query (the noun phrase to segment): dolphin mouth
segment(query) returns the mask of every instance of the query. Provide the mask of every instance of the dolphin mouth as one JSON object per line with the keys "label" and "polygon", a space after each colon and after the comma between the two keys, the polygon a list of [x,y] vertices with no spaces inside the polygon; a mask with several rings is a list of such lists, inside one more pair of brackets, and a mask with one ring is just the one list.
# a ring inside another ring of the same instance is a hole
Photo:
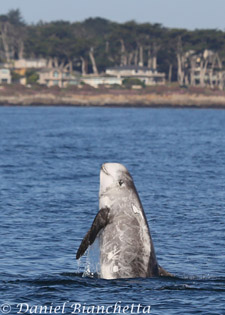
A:
{"label": "dolphin mouth", "polygon": [[104,164],[103,164],[101,168],[101,169],[106,175],[110,175],[107,170]]}

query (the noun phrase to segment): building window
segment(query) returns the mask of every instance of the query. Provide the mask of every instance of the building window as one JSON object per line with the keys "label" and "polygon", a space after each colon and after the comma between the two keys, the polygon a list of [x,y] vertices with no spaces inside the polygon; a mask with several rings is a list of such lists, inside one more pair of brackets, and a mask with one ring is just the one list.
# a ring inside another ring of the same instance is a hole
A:
{"label": "building window", "polygon": [[53,76],[56,78],[58,78],[59,75],[58,71],[54,71]]}
{"label": "building window", "polygon": [[69,77],[70,75],[70,73],[69,72],[65,72],[62,74],[63,78]]}

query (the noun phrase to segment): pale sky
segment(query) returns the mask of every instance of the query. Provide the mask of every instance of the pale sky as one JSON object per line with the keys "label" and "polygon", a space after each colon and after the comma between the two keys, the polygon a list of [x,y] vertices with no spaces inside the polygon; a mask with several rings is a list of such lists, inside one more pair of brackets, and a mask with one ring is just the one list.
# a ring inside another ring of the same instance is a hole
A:
{"label": "pale sky", "polygon": [[225,30],[225,0],[0,0],[0,14],[5,14],[11,9],[15,9],[19,8],[24,18],[27,23],[36,23],[41,20],[45,22],[60,20],[71,21],[69,22],[81,21],[90,17],[100,17],[121,23],[126,21],[133,20],[140,22],[160,23],[168,27],[174,27],[192,29],[202,28],[219,29]]}

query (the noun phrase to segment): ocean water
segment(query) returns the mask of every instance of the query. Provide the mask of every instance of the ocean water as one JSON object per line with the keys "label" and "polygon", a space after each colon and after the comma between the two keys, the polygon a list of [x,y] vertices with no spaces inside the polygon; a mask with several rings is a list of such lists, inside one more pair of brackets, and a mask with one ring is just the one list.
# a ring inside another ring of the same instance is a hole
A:
{"label": "ocean water", "polygon": [[[0,302],[0,314],[139,314],[144,313],[157,314],[225,314],[225,110],[124,108],[20,107],[0,107]],[[83,237],[89,228],[98,210],[99,171],[103,162],[119,162],[126,165],[133,177],[148,220],[158,260],[161,266],[175,275],[173,278],[163,278],[104,280],[87,274],[91,256],[90,252],[77,263],[75,259],[76,252]]]}

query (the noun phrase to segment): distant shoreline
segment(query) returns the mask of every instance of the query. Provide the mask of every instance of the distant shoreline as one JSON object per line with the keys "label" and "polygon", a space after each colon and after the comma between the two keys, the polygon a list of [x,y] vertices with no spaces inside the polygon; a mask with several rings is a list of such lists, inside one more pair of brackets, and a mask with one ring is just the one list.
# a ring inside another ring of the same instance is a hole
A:
{"label": "distant shoreline", "polygon": [[71,104],[45,104],[35,103],[23,105],[21,104],[1,104],[0,102],[0,107],[24,107],[22,108],[29,107],[63,107],[84,108],[127,108],[142,109],[146,108],[153,109],[201,109],[224,109],[225,111],[225,105],[183,105],[163,104],[157,105],[153,104],[149,105],[138,104],[134,105],[124,104],[115,104],[99,105],[93,104],[89,105]]}
{"label": "distant shoreline", "polygon": [[1,86],[0,91],[0,106],[55,106],[104,107],[127,107],[174,108],[225,108],[225,92],[223,91],[197,88],[188,89],[180,88],[176,86],[158,86],[140,90],[118,89],[94,89],[89,87],[85,87],[81,89],[75,88],[65,89],[53,88],[49,89],[44,87],[27,88],[19,86]]}

